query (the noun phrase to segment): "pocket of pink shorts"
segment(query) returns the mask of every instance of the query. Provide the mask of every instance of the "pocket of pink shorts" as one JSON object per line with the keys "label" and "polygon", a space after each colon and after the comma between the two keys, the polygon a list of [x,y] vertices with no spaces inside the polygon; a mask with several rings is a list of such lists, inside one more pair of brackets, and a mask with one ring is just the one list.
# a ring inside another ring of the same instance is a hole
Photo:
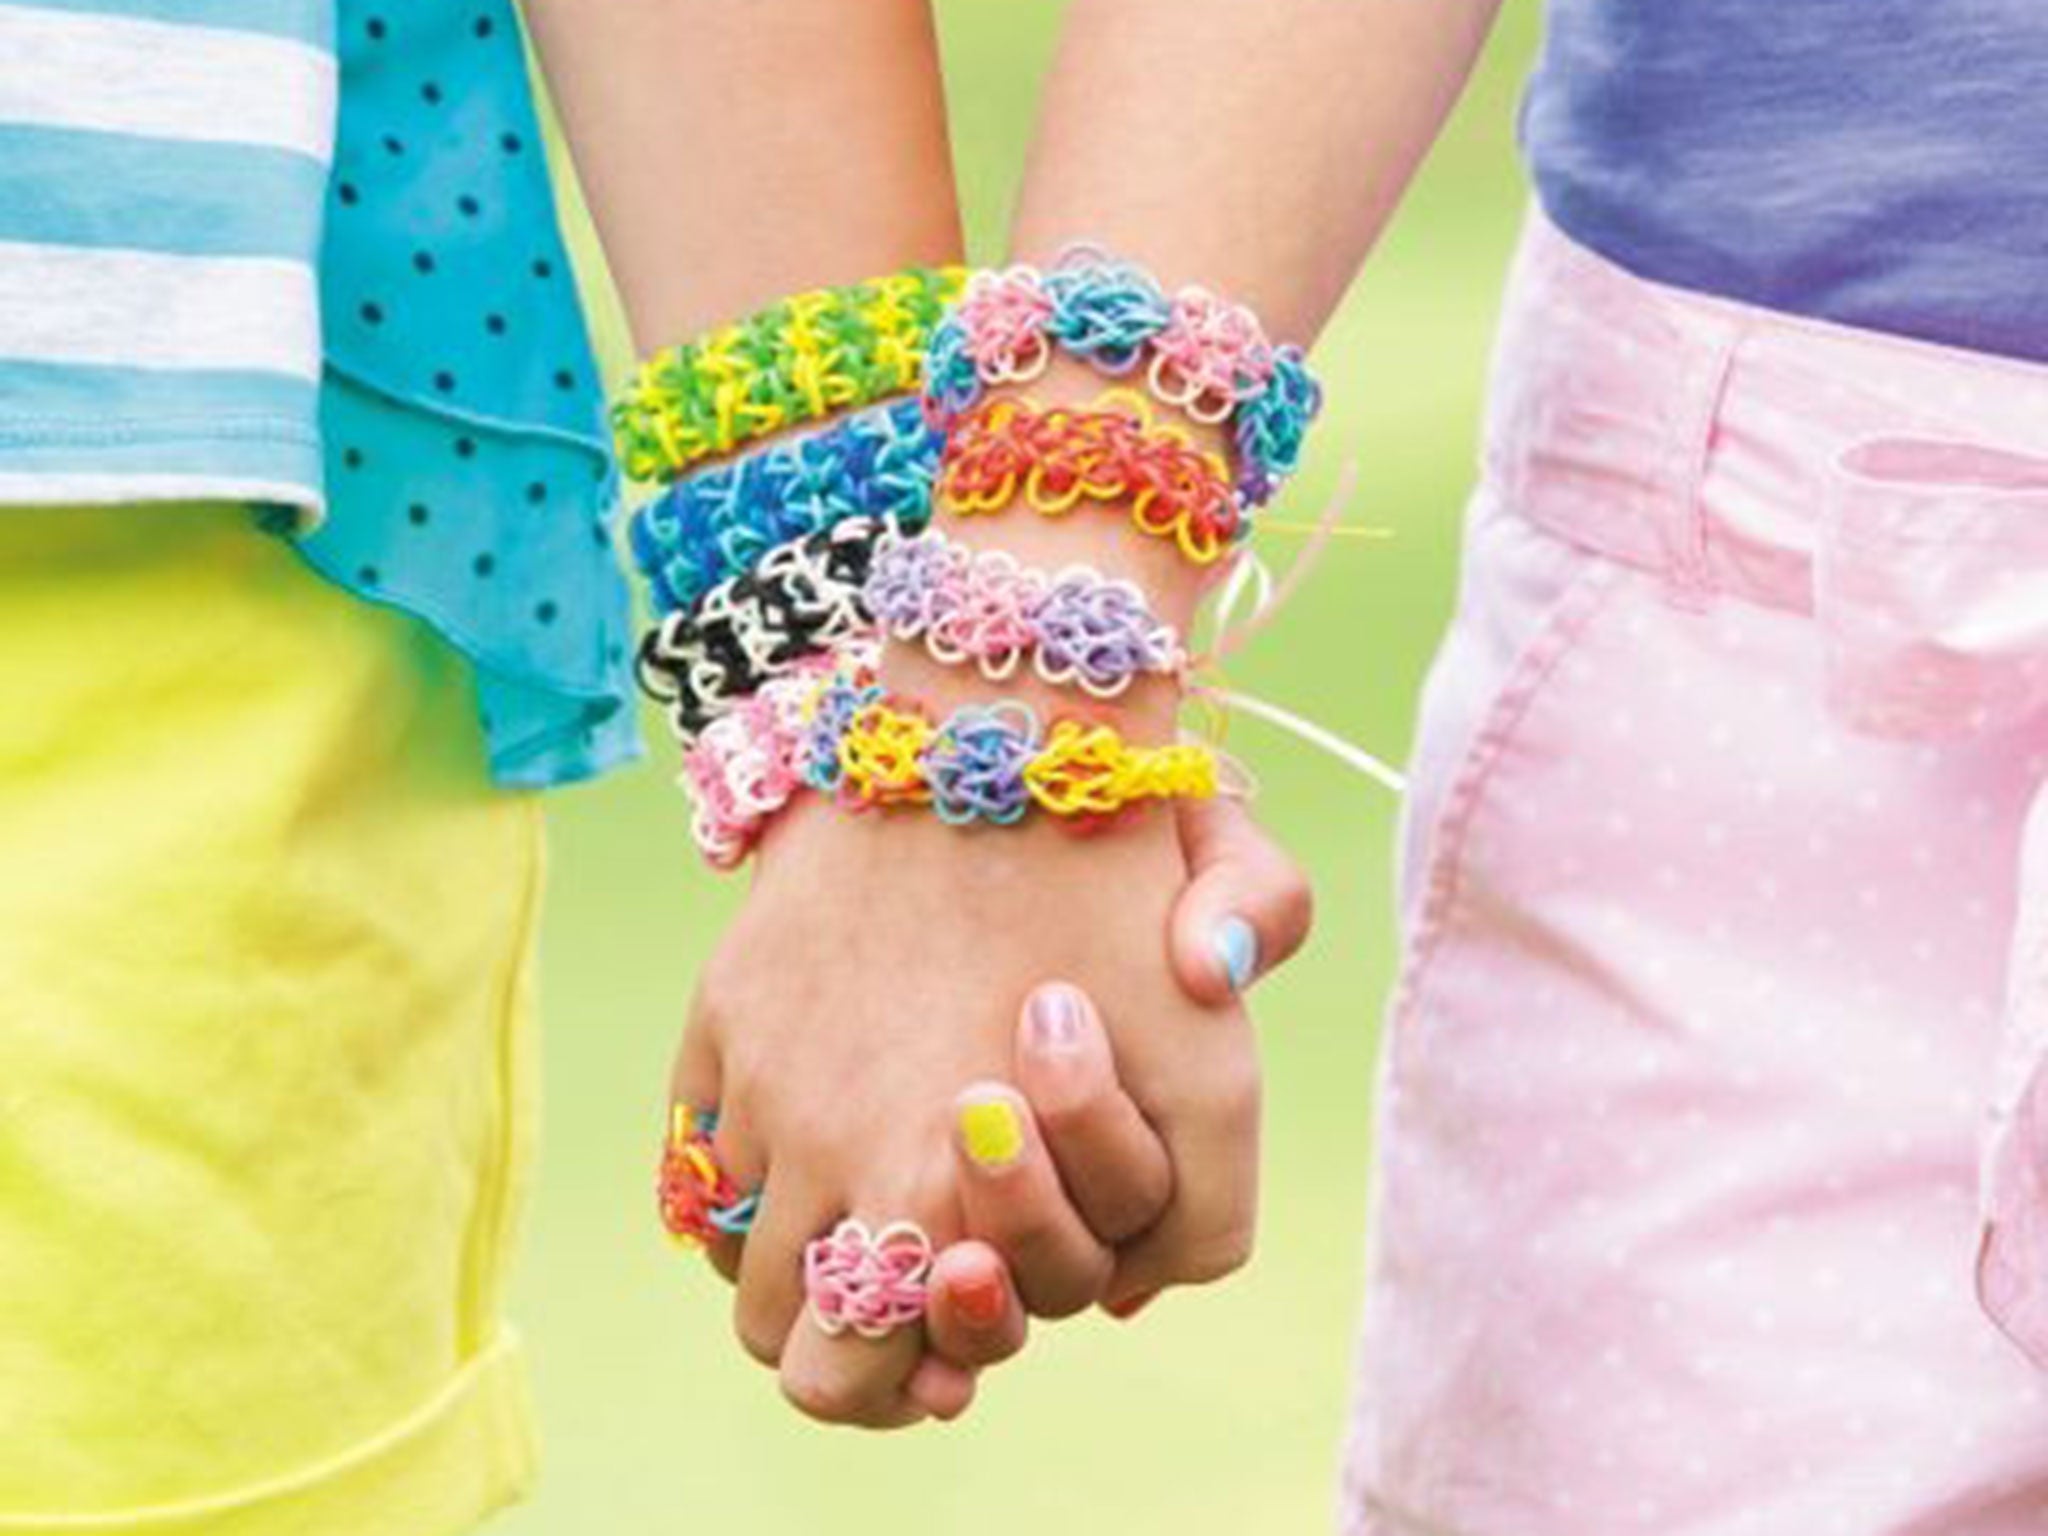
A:
{"label": "pocket of pink shorts", "polygon": [[1402,820],[1399,872],[1404,954],[1389,1026],[1396,1033],[1414,1009],[1448,916],[1457,898],[1467,837],[1505,753],[1532,704],[1550,685],[1623,568],[1540,528],[1504,502],[1496,486],[1481,484],[1468,515],[1458,607],[1425,683]]}

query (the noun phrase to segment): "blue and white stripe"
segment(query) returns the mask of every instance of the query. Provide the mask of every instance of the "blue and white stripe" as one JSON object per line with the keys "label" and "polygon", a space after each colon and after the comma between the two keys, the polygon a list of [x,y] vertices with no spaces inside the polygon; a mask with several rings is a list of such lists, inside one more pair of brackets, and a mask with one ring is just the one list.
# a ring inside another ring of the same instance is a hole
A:
{"label": "blue and white stripe", "polygon": [[318,421],[321,344],[317,266],[337,107],[332,0],[0,0],[0,295],[0,504],[235,497],[318,508],[322,501]]}

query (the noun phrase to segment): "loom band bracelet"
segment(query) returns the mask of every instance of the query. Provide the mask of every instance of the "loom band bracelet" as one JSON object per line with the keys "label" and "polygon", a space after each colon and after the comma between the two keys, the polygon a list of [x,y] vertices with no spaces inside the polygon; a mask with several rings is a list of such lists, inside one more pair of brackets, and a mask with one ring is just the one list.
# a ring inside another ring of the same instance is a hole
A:
{"label": "loom band bracelet", "polygon": [[622,465],[634,479],[672,479],[704,460],[727,454],[769,434],[918,387],[933,328],[965,279],[963,268],[912,269],[864,284],[799,295],[685,345],[663,349],[646,360],[613,405],[612,422]]}
{"label": "loom band bracelet", "polygon": [[941,444],[940,435],[924,423],[917,400],[906,396],[876,410],[851,416],[809,436],[779,443],[727,465],[713,466],[676,482],[640,510],[629,526],[634,561],[650,584],[657,612],[689,607],[714,586],[754,566],[775,546],[857,516],[885,517],[914,530],[928,522]]}
{"label": "loom band bracelet", "polygon": [[1246,531],[1221,457],[1197,448],[1184,429],[1156,423],[1148,400],[1133,390],[1108,390],[1088,407],[1040,407],[1023,397],[990,397],[957,421],[940,466],[934,499],[944,510],[964,517],[1004,511],[1020,498],[1043,515],[1058,517],[1085,503],[1129,503],[1135,524],[1146,533],[1174,538],[1186,558],[1198,565],[1211,564]]}
{"label": "loom band bracelet", "polygon": [[689,610],[668,613],[644,635],[635,663],[643,692],[668,708],[678,737],[685,744],[744,697],[814,653],[836,650],[871,633],[872,626],[861,596],[879,538],[895,531],[886,519],[853,518],[775,548],[755,569],[716,586]]}
{"label": "loom band bracelet", "polygon": [[1050,574],[1021,565],[1007,550],[969,550],[933,528],[911,536],[889,531],[878,540],[863,597],[865,609],[885,634],[903,642],[921,644],[944,665],[973,665],[989,682],[1004,683],[1017,674],[1028,655],[1034,673],[1053,687],[1077,687],[1103,701],[1120,696],[1140,674],[1177,677],[1186,665],[1186,652],[1173,628],[1153,616],[1147,598],[1134,581],[1106,577],[1089,565],[1071,564]]}
{"label": "loom band bracelet", "polygon": [[1263,505],[1298,466],[1301,444],[1321,405],[1321,390],[1308,375],[1300,348],[1272,345],[1253,311],[1196,286],[1185,287],[1169,298],[1143,270],[1093,247],[1072,247],[1045,274],[1027,266],[974,274],[953,311],[932,336],[925,387],[928,418],[942,427],[981,400],[989,388],[1042,368],[1037,355],[1051,341],[1115,378],[1138,370],[1155,397],[1207,425],[1228,425],[1241,460],[1236,488],[1249,505]]}
{"label": "loom band bracelet", "polygon": [[1214,752],[1198,742],[1155,747],[1133,747],[1110,725],[1062,717],[1040,737],[1028,707],[1006,717],[991,706],[969,706],[939,726],[916,708],[872,695],[853,711],[838,742],[835,799],[850,810],[945,803],[958,826],[979,819],[1010,826],[1021,820],[1025,801],[1071,824],[1116,816],[1142,801],[1169,798],[1207,798],[1217,793],[1218,777]]}

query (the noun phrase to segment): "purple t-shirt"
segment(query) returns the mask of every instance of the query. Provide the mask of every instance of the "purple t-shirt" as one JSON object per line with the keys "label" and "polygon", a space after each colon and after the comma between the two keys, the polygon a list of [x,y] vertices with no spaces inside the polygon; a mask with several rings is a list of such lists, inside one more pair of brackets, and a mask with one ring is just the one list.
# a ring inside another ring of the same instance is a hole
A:
{"label": "purple t-shirt", "polygon": [[1523,107],[1522,134],[1540,201],[1565,232],[1626,268],[1656,280],[1772,308],[1969,348],[2048,362],[2048,0],[1549,0],[1546,42]]}

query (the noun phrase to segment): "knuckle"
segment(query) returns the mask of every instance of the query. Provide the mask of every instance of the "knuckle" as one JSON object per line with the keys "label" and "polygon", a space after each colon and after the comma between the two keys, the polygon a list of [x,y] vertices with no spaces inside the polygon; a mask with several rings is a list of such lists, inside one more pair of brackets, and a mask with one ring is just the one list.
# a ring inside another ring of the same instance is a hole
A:
{"label": "knuckle", "polygon": [[1111,1264],[1106,1255],[1100,1259],[1072,1262],[1036,1276],[1019,1278],[1031,1314],[1053,1320],[1074,1316],[1092,1307],[1105,1294],[1111,1272]]}
{"label": "knuckle", "polygon": [[1091,1083],[1077,1087],[1062,1087],[1033,1098],[1032,1109],[1042,1134],[1049,1140],[1070,1140],[1086,1134],[1100,1121],[1110,1102],[1108,1084]]}
{"label": "knuckle", "polygon": [[754,1309],[742,1305],[735,1308],[733,1316],[735,1334],[746,1353],[760,1365],[772,1369],[780,1367],[788,1330],[775,1328],[771,1321]]}
{"label": "knuckle", "polygon": [[862,1422],[869,1409],[869,1395],[858,1381],[836,1373],[813,1369],[797,1370],[785,1369],[780,1376],[781,1389],[786,1399],[805,1416],[824,1423],[851,1424]]}
{"label": "knuckle", "polygon": [[1136,1238],[1154,1226],[1164,1214],[1171,1201],[1170,1187],[1163,1177],[1151,1187],[1125,1190],[1098,1197],[1092,1216],[1092,1224],[1100,1240],[1112,1245],[1121,1245]]}
{"label": "knuckle", "polygon": [[1249,1221],[1234,1224],[1189,1245],[1176,1267],[1182,1280],[1189,1284],[1206,1284],[1221,1280],[1240,1271],[1250,1262],[1255,1246],[1255,1232]]}
{"label": "knuckle", "polygon": [[1315,897],[1313,887],[1304,871],[1290,862],[1276,892],[1275,910],[1278,924],[1285,946],[1290,952],[1303,942],[1313,927],[1315,912]]}
{"label": "knuckle", "polygon": [[1256,1136],[1262,1113],[1262,1081],[1256,1063],[1248,1058],[1233,1063],[1222,1071],[1207,1099],[1208,1117],[1221,1133],[1234,1142],[1242,1142]]}

